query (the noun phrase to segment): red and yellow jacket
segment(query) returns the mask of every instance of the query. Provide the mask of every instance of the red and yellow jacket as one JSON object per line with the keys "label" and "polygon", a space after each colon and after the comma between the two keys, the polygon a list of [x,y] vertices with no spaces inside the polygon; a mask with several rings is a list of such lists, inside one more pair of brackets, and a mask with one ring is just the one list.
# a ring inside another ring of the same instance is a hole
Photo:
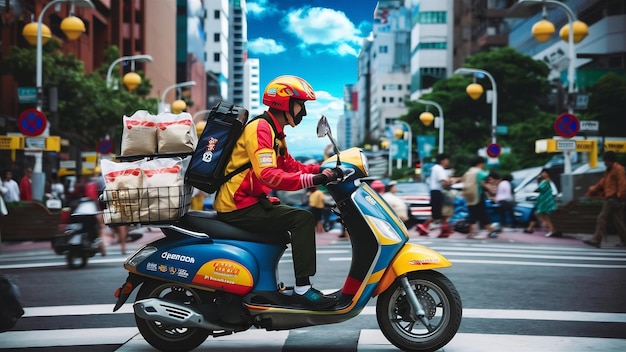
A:
{"label": "red and yellow jacket", "polygon": [[[252,167],[234,176],[227,182],[222,185],[217,193],[213,206],[217,212],[229,212],[248,207],[260,202],[260,198],[268,194],[272,189],[292,191],[310,187],[313,185],[313,175],[319,172],[320,165],[305,165],[294,159],[288,152],[283,129],[274,116],[270,112],[266,112],[260,117],[255,119],[246,125],[242,134],[237,141],[230,160],[226,167],[225,174],[231,172],[250,161]],[[276,129],[276,134],[272,127],[268,121],[272,121]]]}

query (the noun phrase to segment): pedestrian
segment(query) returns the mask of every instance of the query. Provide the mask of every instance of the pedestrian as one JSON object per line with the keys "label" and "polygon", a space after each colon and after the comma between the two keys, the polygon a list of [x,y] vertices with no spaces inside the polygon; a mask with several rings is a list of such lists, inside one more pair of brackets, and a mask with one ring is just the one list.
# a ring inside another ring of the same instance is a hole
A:
{"label": "pedestrian", "polygon": [[[523,232],[525,233],[532,234],[539,220],[536,214],[537,208],[537,201],[532,210],[530,215],[529,222]],[[552,196],[556,199],[558,193],[558,189],[555,184],[550,177],[549,182],[551,188]],[[537,176],[537,182],[539,183],[543,180],[541,176]],[[559,231],[554,234],[555,237],[562,234]]]}
{"label": "pedestrian", "polygon": [[624,167],[616,161],[616,154],[612,151],[608,151],[604,153],[604,162],[606,169],[602,178],[594,185],[589,187],[587,194],[589,196],[597,196],[603,198],[603,206],[598,216],[595,231],[592,238],[582,242],[595,247],[600,248],[603,237],[606,231],[607,220],[612,217],[621,241],[616,246],[621,247],[626,246],[626,228],[623,217],[626,197],[626,175]]}
{"label": "pedestrian", "polygon": [[444,195],[442,191],[446,188],[448,188],[453,184],[459,182],[461,178],[450,177],[445,169],[450,165],[449,155],[441,153],[436,156],[436,163],[432,168],[429,182],[430,190],[430,195],[431,215],[424,223],[416,225],[421,236],[427,236],[429,232],[429,224],[434,221],[440,221],[440,233],[438,237],[443,238],[449,237],[453,230],[451,230],[447,222],[449,216],[445,216],[442,212],[444,203]]}
{"label": "pedestrian", "polygon": [[65,188],[62,182],[61,183],[57,174],[53,174],[51,178],[50,192],[54,199],[60,200],[64,205],[65,201]]}
{"label": "pedestrian", "polygon": [[226,166],[227,173],[251,161],[252,167],[237,174],[221,186],[216,195],[214,206],[219,219],[234,226],[250,231],[258,232],[265,228],[267,236],[276,236],[283,241],[288,233],[291,245],[295,279],[294,293],[291,299],[297,304],[308,307],[321,309],[334,305],[338,300],[336,295],[326,295],[311,286],[310,277],[316,274],[315,218],[307,209],[272,203],[266,196],[272,190],[294,191],[328,183],[339,178],[340,170],[326,169],[320,173],[320,165],[304,164],[294,159],[288,152],[284,130],[286,126],[296,127],[306,115],[305,102],[317,99],[313,89],[304,79],[295,76],[287,75],[272,79],[263,92],[262,101],[269,108],[262,115],[248,123],[235,146],[231,157]]}
{"label": "pedestrian", "polygon": [[493,203],[498,205],[497,209],[501,225],[504,227],[511,227],[515,225],[514,208],[515,202],[511,184],[510,181],[510,176],[505,177],[500,175],[497,171],[491,170],[488,177],[492,180],[496,187],[496,191],[494,196],[490,199]]}
{"label": "pedestrian", "polygon": [[13,175],[11,171],[7,170],[4,175],[4,177],[2,180],[2,195],[5,202],[9,203],[16,202],[20,201],[20,192],[18,183],[12,179]]}
{"label": "pedestrian", "polygon": [[[410,211],[407,205],[401,198],[396,195],[397,191],[397,181],[390,181],[385,187],[382,196],[394,211],[399,218],[406,224],[410,219]],[[406,227],[409,228],[409,226]]]}
{"label": "pedestrian", "polygon": [[307,190],[308,196],[308,205],[310,210],[314,216],[315,222],[315,233],[321,233],[325,232],[323,224],[324,200],[324,194],[318,187],[314,186],[315,187],[311,187]]}
{"label": "pedestrian", "polygon": [[32,168],[29,167],[25,169],[25,174],[21,179],[19,185],[20,200],[24,201],[28,201],[32,200],[32,178],[33,172]]}
{"label": "pedestrian", "polygon": [[[486,160],[482,157],[477,157],[472,161],[471,166],[463,175],[463,186],[462,195],[466,200],[468,207],[468,214],[469,232],[467,238],[470,239],[477,237],[479,228],[484,227],[488,232],[488,237],[497,237],[497,233],[493,229],[488,214],[485,202],[488,194],[485,188],[488,187],[487,180],[488,172],[484,170]],[[477,226],[477,221],[481,226]]]}
{"label": "pedestrian", "polygon": [[547,169],[542,169],[539,177],[541,180],[536,191],[539,193],[536,202],[536,208],[535,213],[539,221],[541,221],[548,231],[545,235],[547,237],[558,236],[560,233],[556,233],[550,218],[550,214],[556,210],[556,203],[553,195],[550,176]]}

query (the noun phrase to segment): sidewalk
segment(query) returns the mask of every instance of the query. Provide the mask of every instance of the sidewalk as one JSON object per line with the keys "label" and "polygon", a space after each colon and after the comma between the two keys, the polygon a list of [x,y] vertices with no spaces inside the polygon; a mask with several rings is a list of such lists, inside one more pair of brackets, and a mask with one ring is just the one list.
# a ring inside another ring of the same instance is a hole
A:
{"label": "sidewalk", "polygon": [[[583,243],[582,240],[591,238],[591,234],[565,234],[561,237],[555,237],[545,238],[545,231],[541,230],[536,231],[532,234],[523,233],[523,228],[504,228],[497,238],[487,238],[486,232],[470,241],[477,241],[535,244],[554,244],[567,245],[592,248]],[[50,241],[29,241],[25,242],[4,242],[0,243],[0,255],[7,253],[39,251],[53,253]],[[142,231],[142,237],[135,241],[131,242],[127,242],[127,253],[131,253],[143,245],[164,236],[158,228],[143,228],[135,231]],[[328,232],[316,234],[316,242],[318,246],[322,245],[326,245],[337,242],[348,242],[348,238],[339,238],[341,231],[336,228]],[[436,239],[439,231],[438,229],[432,229],[429,236],[419,236],[415,228],[409,230],[410,240]],[[619,237],[616,235],[608,235],[602,245],[603,248],[615,248],[615,244],[619,242]],[[447,239],[458,240],[466,239],[468,235],[455,232]],[[111,238],[107,238],[107,249],[112,248],[119,249],[119,243],[111,243]],[[446,239],[437,239],[443,241]]]}
{"label": "sidewalk", "polygon": [[[33,241],[17,242],[12,241],[8,242],[0,242],[0,256],[5,253],[27,252],[31,252],[35,251],[55,253],[54,252],[50,241]],[[131,242],[127,241],[126,246],[127,255],[131,253],[145,244],[164,236],[162,232],[157,228],[149,228],[147,227],[135,230],[131,230],[131,232],[141,232],[142,234],[141,238]],[[113,241],[112,237],[106,236],[107,249],[115,248],[119,252],[120,244]]]}

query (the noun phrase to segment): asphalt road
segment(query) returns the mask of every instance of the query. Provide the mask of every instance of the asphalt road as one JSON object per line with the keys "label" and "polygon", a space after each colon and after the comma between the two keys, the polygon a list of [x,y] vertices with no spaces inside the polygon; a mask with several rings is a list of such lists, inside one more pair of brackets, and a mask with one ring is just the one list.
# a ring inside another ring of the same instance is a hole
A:
{"label": "asphalt road", "polygon": [[[465,240],[462,234],[446,239],[413,237],[412,241],[427,245],[443,254],[454,263],[452,267],[440,270],[455,284],[463,299],[464,315],[458,334],[443,350],[449,352],[464,351],[625,351],[626,345],[626,250],[609,247],[597,249],[583,245],[576,238],[547,239],[539,234],[529,235],[506,232],[496,239]],[[0,272],[7,274],[19,285],[26,314],[11,331],[0,334],[0,351],[153,351],[137,332],[130,302],[117,313],[112,313],[115,289],[124,281],[126,274],[122,267],[123,257],[115,245],[109,247],[109,255],[92,257],[86,269],[68,271],[61,256],[57,256],[48,248],[37,248],[37,244],[21,244],[21,249],[0,247]],[[198,350],[203,351],[240,351],[250,349],[257,351],[386,351],[396,350],[382,335],[376,323],[374,300],[358,317],[344,323],[282,331],[253,330],[224,337],[208,339]],[[342,285],[350,264],[350,248],[347,241],[337,239],[337,232],[318,236],[318,272],[313,281],[317,288],[332,290]],[[289,250],[279,265],[280,278],[287,284],[293,283]],[[136,247],[156,236],[152,232],[130,247]]]}

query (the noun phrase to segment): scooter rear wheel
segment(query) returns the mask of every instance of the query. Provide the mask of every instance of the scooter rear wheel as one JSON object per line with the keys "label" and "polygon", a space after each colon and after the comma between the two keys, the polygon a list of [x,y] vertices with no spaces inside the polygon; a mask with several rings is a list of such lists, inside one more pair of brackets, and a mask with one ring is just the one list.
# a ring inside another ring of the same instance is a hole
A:
{"label": "scooter rear wheel", "polygon": [[66,254],[66,261],[69,269],[77,269],[85,267],[87,264],[88,259],[86,253],[85,255],[82,251],[76,250],[72,250],[70,249]]}
{"label": "scooter rear wheel", "polygon": [[438,272],[429,270],[413,272],[406,274],[410,285],[422,307],[429,322],[428,328],[420,321],[413,320],[410,315],[411,308],[403,288],[397,280],[384,292],[377,299],[376,313],[379,326],[385,337],[395,346],[405,351],[416,351],[425,352],[438,350],[447,344],[455,335],[460,325],[462,316],[462,305],[460,295],[450,280]]}
{"label": "scooter rear wheel", "polygon": [[[161,351],[189,351],[194,349],[204,342],[212,331],[196,328],[177,327],[157,321],[151,321],[140,318],[135,315],[135,320],[138,328],[141,334],[149,344]],[[196,292],[175,283],[169,283],[151,281],[143,283],[137,295],[136,301],[148,298],[160,298],[192,306],[198,305],[202,303],[200,298]]]}

